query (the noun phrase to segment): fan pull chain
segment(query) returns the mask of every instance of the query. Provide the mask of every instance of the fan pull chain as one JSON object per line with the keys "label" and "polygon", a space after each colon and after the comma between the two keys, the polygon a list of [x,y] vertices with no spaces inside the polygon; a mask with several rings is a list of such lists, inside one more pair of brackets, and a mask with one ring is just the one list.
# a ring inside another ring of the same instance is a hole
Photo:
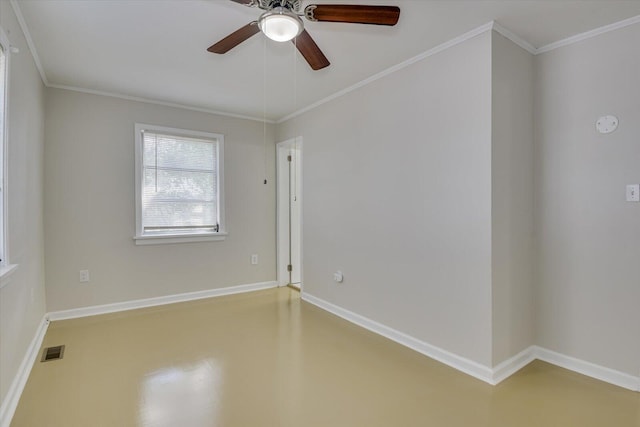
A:
{"label": "fan pull chain", "polygon": [[267,69],[266,62],[266,37],[263,37],[263,162],[264,180],[263,182],[266,186],[267,182],[267,155],[266,140],[267,136],[266,125],[266,84],[267,80],[266,75]]}
{"label": "fan pull chain", "polygon": [[[293,184],[293,193],[294,201],[297,201],[297,181],[298,159],[299,159],[298,152],[298,135],[297,130],[294,134],[294,159],[295,159],[293,171],[294,175]],[[297,65],[298,61],[297,50],[297,36],[294,40],[294,49],[293,53],[294,71],[294,82],[293,86],[294,106],[293,112],[297,111]],[[297,128],[297,118],[294,118],[294,129]]]}

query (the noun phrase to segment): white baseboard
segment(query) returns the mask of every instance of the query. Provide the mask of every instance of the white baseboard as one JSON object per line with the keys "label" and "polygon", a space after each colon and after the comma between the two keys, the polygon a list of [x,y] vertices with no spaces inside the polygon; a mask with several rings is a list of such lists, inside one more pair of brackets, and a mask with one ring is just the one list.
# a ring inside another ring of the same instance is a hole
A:
{"label": "white baseboard", "polygon": [[372,320],[304,292],[302,292],[301,296],[303,300],[319,307],[348,321],[414,350],[449,366],[488,383],[493,384],[493,371],[491,368],[427,343]]}
{"label": "white baseboard", "polygon": [[492,377],[491,384],[496,385],[509,377],[530,363],[535,359],[535,346],[530,346],[514,356],[500,363],[492,369]]}
{"label": "white baseboard", "polygon": [[640,391],[640,376],[635,376],[579,359],[536,346],[534,351],[535,358],[560,367],[612,384],[634,391]]}
{"label": "white baseboard", "polygon": [[387,338],[467,374],[493,385],[500,383],[536,359],[600,380],[634,391],[640,391],[640,377],[638,377],[545,349],[538,346],[531,346],[512,357],[491,368],[422,341],[355,313],[304,292],[302,292],[302,299],[348,321]]}
{"label": "white baseboard", "polygon": [[96,306],[46,313],[42,320],[8,391],[0,407],[0,427],[9,427],[12,418],[34,363],[37,357],[50,321],[76,318],[136,309],[221,296],[248,292],[277,287],[277,282],[272,281],[193,292],[159,297]]}
{"label": "white baseboard", "polygon": [[189,301],[248,292],[272,288],[277,287],[277,282],[272,281],[213,289],[165,296],[108,304],[51,312],[47,316],[48,320],[53,321],[70,319],[124,311]]}
{"label": "white baseboard", "polygon": [[39,351],[49,324],[49,323],[44,315],[29,346],[14,378],[0,407],[0,427],[9,427],[10,424],[31,371],[33,365],[39,354]]}
{"label": "white baseboard", "polygon": [[[414,350],[458,370],[490,384],[496,385],[536,359],[634,391],[640,391],[640,377],[628,374],[536,346],[532,346],[496,366],[491,368],[422,341],[384,325],[304,292],[301,293],[302,299],[324,310],[334,314],[348,321]],[[278,286],[277,281],[272,281],[152,298],[48,313],[42,319],[17,372],[0,407],[0,427],[9,427],[11,421],[32,368],[37,357],[50,321],[76,318],[162,305],[273,288]]]}

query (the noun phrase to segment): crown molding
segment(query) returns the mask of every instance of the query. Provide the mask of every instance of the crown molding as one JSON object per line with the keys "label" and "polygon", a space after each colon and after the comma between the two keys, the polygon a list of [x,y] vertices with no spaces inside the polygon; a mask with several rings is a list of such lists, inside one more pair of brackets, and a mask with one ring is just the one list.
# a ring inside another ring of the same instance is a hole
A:
{"label": "crown molding", "polygon": [[504,27],[494,20],[430,49],[422,53],[363,80],[283,117],[275,120],[271,120],[187,105],[159,100],[126,95],[118,93],[63,85],[51,84],[48,80],[26,23],[17,0],[9,0],[14,11],[42,80],[47,87],[55,88],[134,101],[183,109],[228,117],[275,124],[280,124],[303,114],[331,101],[356,90],[373,82],[477,36],[487,31],[495,31],[533,55],[544,53],[635,24],[640,23],[640,15],[607,25],[557,41],[538,48],[533,45],[512,31]]}
{"label": "crown molding", "polygon": [[604,26],[582,33],[551,43],[536,49],[536,54],[539,54],[547,52],[566,46],[603,34],[613,31],[635,24],[640,23],[640,15]]}
{"label": "crown molding", "polygon": [[163,106],[205,113],[234,118],[275,124],[276,122],[272,120],[265,119],[226,112],[197,107],[176,103],[147,98],[126,95],[112,92],[89,89],[79,87],[53,84],[48,84],[47,87],[89,94],[109,97]]}
{"label": "crown molding", "polygon": [[23,33],[37,69],[45,86],[50,86],[45,72],[36,49],[23,15],[17,0],[10,0],[10,3],[13,9],[17,19],[19,25]]}
{"label": "crown molding", "polygon": [[320,106],[330,101],[345,95],[371,83],[405,68],[411,65],[464,42],[477,36],[485,32],[493,29],[494,21],[488,23],[428,50],[396,65],[386,69],[363,80],[295,112],[276,120],[276,124],[282,123]]}
{"label": "crown molding", "polygon": [[182,104],[147,98],[132,96],[113,92],[96,90],[72,86],[53,84],[49,82],[43,67],[36,48],[25,20],[19,5],[18,0],[9,0],[16,16],[17,20],[26,40],[27,44],[44,85],[47,87],[67,90],[84,93],[146,103],[194,111],[228,117],[275,124],[275,120],[268,120],[261,118],[198,107]]}
{"label": "crown molding", "polygon": [[505,37],[531,54],[535,55],[539,52],[534,46],[516,34],[497,23],[498,22],[493,21],[492,29]]}
{"label": "crown molding", "polygon": [[486,31],[491,30],[495,31],[533,55],[538,55],[555,49],[573,44],[592,37],[623,28],[635,24],[640,23],[640,15],[608,25],[589,31],[537,48],[518,35],[494,21],[488,23],[453,39],[399,64],[389,68],[364,80],[338,92],[286,116],[275,121],[276,124],[280,124],[316,108],[332,100],[340,97],[372,82],[391,74],[417,62],[470,39]]}

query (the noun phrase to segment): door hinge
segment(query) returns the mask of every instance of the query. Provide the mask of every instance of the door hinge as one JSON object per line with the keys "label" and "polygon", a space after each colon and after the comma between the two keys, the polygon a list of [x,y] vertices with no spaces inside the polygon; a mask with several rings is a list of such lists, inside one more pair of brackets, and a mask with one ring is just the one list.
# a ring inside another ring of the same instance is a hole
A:
{"label": "door hinge", "polygon": [[293,156],[289,155],[288,154],[287,159],[290,163],[292,161],[292,157]]}
{"label": "door hinge", "polygon": [[292,265],[288,265],[287,267],[287,271],[290,272],[292,272]]}

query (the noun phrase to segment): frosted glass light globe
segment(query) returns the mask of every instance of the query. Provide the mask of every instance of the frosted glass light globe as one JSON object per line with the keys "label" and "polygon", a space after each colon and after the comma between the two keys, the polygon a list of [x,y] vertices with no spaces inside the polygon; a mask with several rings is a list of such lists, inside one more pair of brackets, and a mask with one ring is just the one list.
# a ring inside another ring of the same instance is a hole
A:
{"label": "frosted glass light globe", "polygon": [[258,24],[262,32],[269,38],[275,41],[282,42],[290,41],[296,37],[302,32],[303,24],[300,18],[291,12],[281,7],[277,7],[270,11],[263,14],[258,20]]}

